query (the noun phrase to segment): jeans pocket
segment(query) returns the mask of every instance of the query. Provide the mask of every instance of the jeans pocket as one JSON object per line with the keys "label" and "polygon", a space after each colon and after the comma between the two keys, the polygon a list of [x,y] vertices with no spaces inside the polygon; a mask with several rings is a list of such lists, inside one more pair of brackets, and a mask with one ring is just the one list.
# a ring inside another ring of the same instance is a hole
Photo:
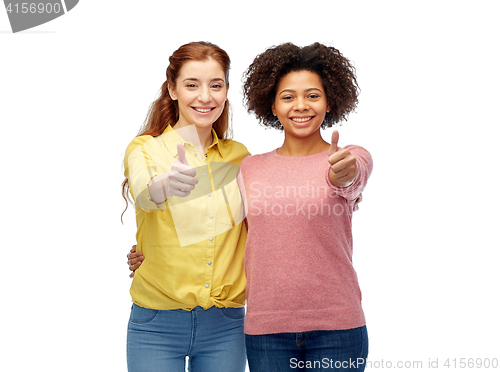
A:
{"label": "jeans pocket", "polygon": [[361,357],[365,359],[367,358],[369,350],[369,340],[368,336],[367,329],[366,325],[361,327],[362,343],[362,350]]}
{"label": "jeans pocket", "polygon": [[141,307],[133,303],[129,322],[135,324],[142,325],[140,324],[145,324],[150,322],[155,318],[158,313],[158,310],[146,308]]}
{"label": "jeans pocket", "polygon": [[245,318],[245,309],[244,307],[238,308],[234,308],[226,307],[228,308],[223,308],[221,309],[223,314],[227,317],[231,319],[240,320]]}

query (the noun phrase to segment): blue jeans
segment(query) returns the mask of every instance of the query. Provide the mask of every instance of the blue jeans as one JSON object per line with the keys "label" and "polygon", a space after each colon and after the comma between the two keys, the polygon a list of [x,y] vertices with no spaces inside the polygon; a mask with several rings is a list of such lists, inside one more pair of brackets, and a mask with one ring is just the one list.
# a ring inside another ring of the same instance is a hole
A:
{"label": "blue jeans", "polygon": [[297,333],[285,333],[258,335],[246,335],[246,344],[249,367],[251,372],[320,371],[364,371],[368,352],[368,338],[366,326],[352,329],[329,331],[313,331]]}
{"label": "blue jeans", "polygon": [[132,307],[127,336],[127,363],[129,372],[184,372],[186,356],[189,356],[188,368],[190,372],[244,372],[246,364],[244,328],[245,308],[218,308],[214,307],[204,310],[200,307],[196,307],[192,311],[178,310],[157,310],[144,308],[134,304]]}

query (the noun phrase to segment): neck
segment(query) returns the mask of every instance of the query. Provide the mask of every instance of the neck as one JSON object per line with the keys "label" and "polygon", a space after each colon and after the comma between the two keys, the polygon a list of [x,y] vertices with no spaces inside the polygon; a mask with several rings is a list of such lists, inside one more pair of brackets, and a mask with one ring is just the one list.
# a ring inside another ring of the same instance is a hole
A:
{"label": "neck", "polygon": [[201,127],[196,127],[198,135],[198,137],[200,141],[202,150],[201,154],[204,154],[207,148],[211,145],[213,141],[212,134],[212,128],[211,126],[209,127],[205,127],[199,128]]}
{"label": "neck", "polygon": [[297,137],[289,133],[285,132],[285,139],[283,144],[277,151],[279,155],[286,156],[304,156],[316,154],[324,151],[329,148],[329,144],[325,141],[323,139],[319,130],[312,135],[307,137]]}

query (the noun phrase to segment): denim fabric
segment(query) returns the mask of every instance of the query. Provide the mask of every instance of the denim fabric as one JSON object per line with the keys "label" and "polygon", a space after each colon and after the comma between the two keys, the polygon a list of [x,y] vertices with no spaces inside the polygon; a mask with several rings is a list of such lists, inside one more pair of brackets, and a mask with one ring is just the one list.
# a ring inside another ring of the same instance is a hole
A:
{"label": "denim fabric", "polygon": [[368,338],[366,326],[352,329],[329,331],[315,331],[296,333],[284,333],[260,335],[246,335],[246,344],[249,367],[251,372],[320,371],[364,371],[368,352]]}
{"label": "denim fabric", "polygon": [[189,372],[244,372],[246,363],[245,342],[243,327],[245,314],[244,308],[218,308],[214,307],[204,310],[200,307],[196,307],[192,311],[178,310],[156,310],[144,308],[133,304],[128,327],[127,342],[127,363],[129,372],[184,372],[186,356],[189,356],[188,368]]}

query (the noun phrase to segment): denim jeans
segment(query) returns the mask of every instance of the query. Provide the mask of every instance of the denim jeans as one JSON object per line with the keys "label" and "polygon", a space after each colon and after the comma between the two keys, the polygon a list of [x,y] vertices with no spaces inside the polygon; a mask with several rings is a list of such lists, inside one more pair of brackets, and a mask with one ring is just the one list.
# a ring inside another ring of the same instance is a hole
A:
{"label": "denim jeans", "polygon": [[366,326],[352,329],[329,331],[313,331],[297,333],[285,333],[258,335],[246,335],[246,344],[249,367],[251,372],[316,371],[364,371],[368,352],[368,338]]}
{"label": "denim jeans", "polygon": [[157,310],[144,308],[134,304],[132,307],[127,336],[127,363],[129,372],[184,372],[186,356],[189,356],[188,371],[193,372],[244,372],[246,363],[244,330],[243,329],[245,312],[244,308],[219,308],[213,307],[206,310],[200,307],[195,307],[192,311],[178,310]]}

